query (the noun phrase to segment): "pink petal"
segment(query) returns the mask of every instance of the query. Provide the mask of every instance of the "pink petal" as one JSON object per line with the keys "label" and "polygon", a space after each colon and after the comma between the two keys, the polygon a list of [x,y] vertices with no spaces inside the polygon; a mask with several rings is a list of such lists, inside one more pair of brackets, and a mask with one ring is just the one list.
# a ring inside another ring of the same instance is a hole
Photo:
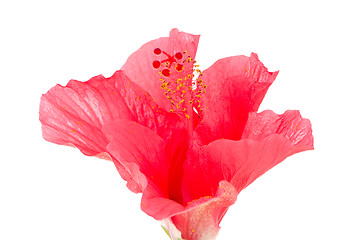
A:
{"label": "pink petal", "polygon": [[[43,135],[44,139],[58,144],[74,146],[86,155],[96,155],[111,160],[112,156],[105,154],[108,140],[102,131],[102,127],[107,123],[115,119],[124,119],[133,120],[152,129],[156,129],[157,124],[156,120],[162,117],[162,113],[153,102],[149,94],[141,89],[127,78],[122,71],[118,71],[111,78],[104,78],[102,75],[94,77],[86,82],[80,82],[72,79],[65,87],[58,85],[54,87],[42,96],[40,107],[40,120],[42,124]],[[122,166],[118,166],[121,176],[128,182],[128,186],[132,191],[137,192],[141,190],[127,171],[122,170]]]}
{"label": "pink petal", "polygon": [[199,36],[193,35],[178,31],[177,29],[173,29],[170,33],[170,37],[165,37],[154,40],[147,43],[129,57],[127,61],[122,68],[132,80],[144,89],[147,89],[160,107],[168,110],[171,108],[171,104],[169,100],[167,100],[164,93],[165,91],[161,88],[162,82],[160,82],[160,78],[166,79],[170,78],[174,79],[175,78],[183,77],[188,74],[192,73],[192,64],[186,69],[176,76],[164,77],[159,74],[160,69],[155,69],[152,64],[156,60],[162,61],[166,56],[163,54],[157,55],[153,52],[157,47],[171,55],[173,55],[179,52],[183,53],[185,50],[192,59],[195,59],[199,38]]}
{"label": "pink petal", "polygon": [[205,146],[195,146],[189,151],[187,160],[185,161],[184,168],[183,197],[187,201],[209,195],[213,196],[217,189],[219,182],[225,180],[229,182],[239,191],[246,187],[257,178],[292,154],[302,151],[313,149],[313,140],[310,121],[301,117],[298,111],[287,111],[282,115],[278,115],[270,111],[265,111],[261,113],[251,113],[243,135],[241,140],[237,141],[223,139],[215,141]]}
{"label": "pink petal", "polygon": [[117,120],[105,125],[103,130],[110,142],[107,147],[107,151],[115,157],[116,168],[120,165],[124,166],[141,188],[143,193],[141,207],[143,211],[158,220],[163,219],[183,210],[183,206],[173,201],[168,198],[168,170],[170,163],[167,158],[165,150],[165,141],[153,131],[132,121],[126,120]]}
{"label": "pink petal", "polygon": [[231,181],[232,184],[240,191],[251,183],[267,171],[288,157],[296,153],[314,149],[313,142],[313,138],[310,120],[301,117],[299,111],[289,110],[280,116],[269,109],[260,113],[251,113],[242,138],[246,141],[250,141],[263,142],[265,146],[258,144],[260,146],[252,146],[255,151],[252,156],[250,152],[249,155],[248,161],[240,168]]}
{"label": "pink petal", "polygon": [[309,120],[301,117],[300,112],[295,110],[288,110],[283,115],[279,115],[270,110],[266,110],[260,113],[250,113],[249,118],[244,130],[242,138],[245,139],[251,139],[259,141],[264,139],[269,136],[273,134],[279,134],[283,136],[291,142],[295,146],[302,147],[306,147],[305,151],[313,149],[313,138],[312,133],[311,124]]}
{"label": "pink petal", "polygon": [[102,75],[94,77],[85,83],[74,80],[71,80],[65,87],[57,85],[51,89],[45,94],[42,97],[40,105],[40,120],[43,125],[43,137],[47,140],[59,144],[71,144],[79,148],[85,155],[96,155],[104,151],[108,142],[101,130],[104,123],[114,118],[114,116],[132,119],[130,112],[123,99],[117,94],[111,95],[110,91],[116,91],[114,84],[108,83]]}
{"label": "pink petal", "polygon": [[[220,228],[219,225],[224,215],[228,209],[236,200],[237,196],[237,192],[231,184],[225,181],[221,181],[214,197],[208,196],[195,200],[189,203],[184,212],[178,214],[168,219],[168,225],[165,226],[170,230],[169,232],[172,238],[176,240],[178,236],[177,237],[178,232],[173,229],[171,223],[182,233],[182,239],[193,240],[210,240],[215,239]],[[177,235],[173,236],[173,234]]]}
{"label": "pink petal", "polygon": [[252,53],[250,57],[242,56],[238,56],[221,59],[209,68],[203,72],[202,78],[207,86],[206,92],[201,98],[201,105],[203,109],[204,116],[202,121],[195,132],[199,135],[202,144],[207,144],[214,140],[224,138],[226,139],[239,140],[247,120],[249,112],[256,112],[269,87],[277,76],[278,72],[269,72],[259,60],[256,54]]}

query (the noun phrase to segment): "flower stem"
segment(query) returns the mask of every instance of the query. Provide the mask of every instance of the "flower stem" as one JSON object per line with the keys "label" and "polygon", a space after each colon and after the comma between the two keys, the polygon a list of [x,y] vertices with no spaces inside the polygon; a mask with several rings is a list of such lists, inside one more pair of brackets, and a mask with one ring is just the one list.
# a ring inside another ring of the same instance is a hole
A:
{"label": "flower stem", "polygon": [[165,229],[161,224],[162,229],[163,229],[170,239],[171,239],[171,237],[167,230],[168,229]]}

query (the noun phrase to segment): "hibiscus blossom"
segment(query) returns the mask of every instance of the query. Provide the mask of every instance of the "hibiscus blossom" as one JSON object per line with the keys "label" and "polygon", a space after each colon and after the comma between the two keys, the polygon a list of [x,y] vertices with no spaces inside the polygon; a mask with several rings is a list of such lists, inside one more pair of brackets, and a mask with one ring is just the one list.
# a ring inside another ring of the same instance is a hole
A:
{"label": "hibiscus blossom", "polygon": [[172,239],[198,240],[203,239],[215,239],[220,228],[219,224],[228,209],[236,200],[238,193],[257,178],[292,154],[302,151],[313,149],[313,140],[310,122],[300,116],[299,112],[289,110],[280,116],[269,110],[258,113],[257,110],[269,87],[279,72],[269,72],[253,52],[250,57],[237,56],[221,59],[204,71],[199,70],[195,58],[199,37],[173,29],[169,36],[150,41],[130,56],[122,68],[109,78],[99,75],[86,82],[72,80],[65,86],[56,85],[42,96],[40,106],[40,117],[44,139],[54,143],[77,147],[83,154],[107,159],[113,161],[122,178],[127,181],[127,188],[136,193],[142,193],[141,208],[145,213],[162,222],[164,227]]}

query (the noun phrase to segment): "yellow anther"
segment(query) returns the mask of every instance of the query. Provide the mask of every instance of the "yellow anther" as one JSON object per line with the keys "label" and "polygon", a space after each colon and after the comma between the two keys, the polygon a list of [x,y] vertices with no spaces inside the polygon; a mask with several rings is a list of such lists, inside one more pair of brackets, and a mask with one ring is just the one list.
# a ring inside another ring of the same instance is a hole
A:
{"label": "yellow anther", "polygon": [[166,89],[168,84],[169,83],[163,82],[163,84],[161,86],[162,89]]}
{"label": "yellow anther", "polygon": [[190,116],[189,115],[185,113],[185,117],[188,119],[190,119]]}

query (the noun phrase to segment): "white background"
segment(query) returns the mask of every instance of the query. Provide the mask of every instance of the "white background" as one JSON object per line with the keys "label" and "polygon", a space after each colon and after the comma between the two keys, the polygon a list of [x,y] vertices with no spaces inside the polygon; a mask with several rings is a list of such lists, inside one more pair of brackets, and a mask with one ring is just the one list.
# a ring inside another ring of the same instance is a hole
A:
{"label": "white background", "polygon": [[100,73],[107,77],[120,68],[130,54],[148,41],[168,34],[174,26],[182,31],[201,35],[197,59],[203,70],[220,58],[235,55],[249,55],[252,51],[258,53],[261,60],[271,71],[280,70],[280,74],[266,96],[260,110],[271,109],[280,114],[288,109],[300,109],[303,117],[311,119],[315,140],[315,150],[294,155],[261,177],[241,193],[236,204],[231,207],[222,222],[218,240],[236,239],[249,240],[362,239],[361,154],[362,133],[361,110],[361,70],[362,66],[361,9],[357,1],[290,1],[181,1],[44,1],[34,0],[30,1],[1,1],[0,6],[0,80],[0,142],[1,153],[0,172],[0,239],[74,240],[168,239],[157,222],[139,209],[140,196],[130,192],[111,162],[84,156],[76,149],[48,143],[42,139],[38,108],[41,95],[58,83],[65,85],[71,78],[84,81]]}

